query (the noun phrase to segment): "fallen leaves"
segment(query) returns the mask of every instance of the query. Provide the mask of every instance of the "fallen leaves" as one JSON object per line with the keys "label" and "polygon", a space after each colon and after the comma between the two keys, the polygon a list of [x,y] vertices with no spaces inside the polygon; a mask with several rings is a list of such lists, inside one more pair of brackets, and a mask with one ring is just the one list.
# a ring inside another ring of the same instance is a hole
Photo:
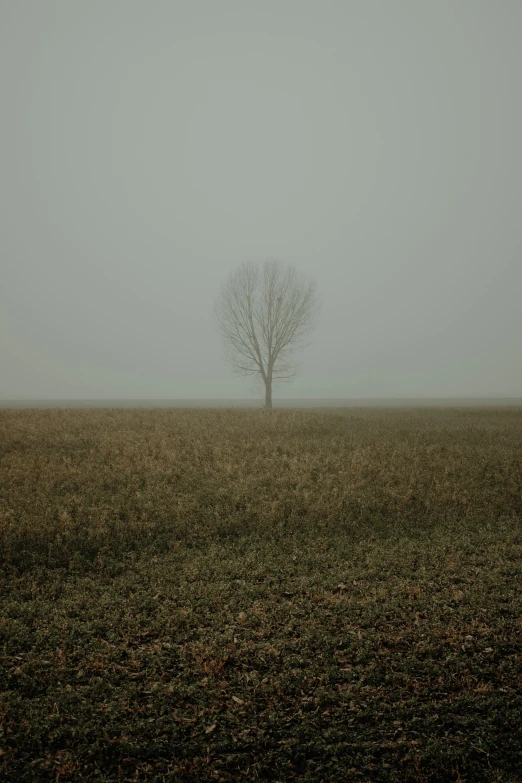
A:
{"label": "fallen leaves", "polygon": [[[357,417],[274,411],[269,420],[252,412],[162,412],[70,413],[66,427],[58,414],[0,418],[4,500],[13,510],[1,522],[2,554],[16,570],[0,570],[1,776],[17,781],[46,780],[169,780],[233,783],[243,780],[379,780],[424,783],[434,780],[489,782],[492,768],[514,780],[520,768],[522,704],[519,572],[522,550],[515,461],[522,439],[520,414],[393,413],[362,414]],[[477,465],[486,451],[495,465],[495,491],[483,484]],[[292,459],[267,463],[266,452],[284,444]],[[302,459],[321,467],[319,480],[308,483]],[[463,504],[462,484],[472,488]],[[32,452],[16,446],[31,441]]]}

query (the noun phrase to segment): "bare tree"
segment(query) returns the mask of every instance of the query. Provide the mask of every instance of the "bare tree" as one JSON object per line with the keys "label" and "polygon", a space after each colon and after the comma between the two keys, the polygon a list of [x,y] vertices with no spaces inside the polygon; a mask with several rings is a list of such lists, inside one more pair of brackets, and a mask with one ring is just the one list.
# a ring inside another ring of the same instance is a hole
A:
{"label": "bare tree", "polygon": [[295,351],[305,345],[308,337],[315,325],[319,309],[319,304],[314,282],[309,282],[292,266],[284,267],[278,260],[268,260],[261,266],[251,263],[246,263],[232,273],[224,284],[215,303],[214,314],[219,331],[224,341],[226,359],[237,375],[254,377],[265,386],[265,408],[272,408],[272,384],[287,381],[296,376],[299,366],[292,357]]}

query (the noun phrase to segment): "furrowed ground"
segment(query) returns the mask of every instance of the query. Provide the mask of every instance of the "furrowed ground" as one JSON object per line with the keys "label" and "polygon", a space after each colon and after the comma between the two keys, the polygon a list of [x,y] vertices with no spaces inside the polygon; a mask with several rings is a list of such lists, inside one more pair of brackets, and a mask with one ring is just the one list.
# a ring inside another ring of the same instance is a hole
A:
{"label": "furrowed ground", "polygon": [[455,781],[522,782],[522,410],[350,410],[339,412],[276,410],[0,411],[0,781],[393,781],[424,783]]}

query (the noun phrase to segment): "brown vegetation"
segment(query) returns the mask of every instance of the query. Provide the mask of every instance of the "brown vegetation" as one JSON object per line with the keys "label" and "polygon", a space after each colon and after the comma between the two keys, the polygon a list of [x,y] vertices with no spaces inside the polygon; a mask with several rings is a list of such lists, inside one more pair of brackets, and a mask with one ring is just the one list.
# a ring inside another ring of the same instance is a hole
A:
{"label": "brown vegetation", "polygon": [[10,411],[0,414],[1,496],[0,500],[2,560],[21,569],[33,564],[62,565],[149,548],[165,551],[174,544],[250,534],[265,536],[326,531],[359,535],[387,529],[394,535],[400,527],[424,530],[468,519],[484,521],[517,517],[522,513],[522,413],[510,411],[356,411],[343,414],[291,411],[156,411]]}
{"label": "brown vegetation", "polygon": [[522,594],[522,410],[364,410],[338,412],[225,410],[115,411],[1,411],[0,420],[0,780],[218,780],[491,781],[514,783],[522,764]]}

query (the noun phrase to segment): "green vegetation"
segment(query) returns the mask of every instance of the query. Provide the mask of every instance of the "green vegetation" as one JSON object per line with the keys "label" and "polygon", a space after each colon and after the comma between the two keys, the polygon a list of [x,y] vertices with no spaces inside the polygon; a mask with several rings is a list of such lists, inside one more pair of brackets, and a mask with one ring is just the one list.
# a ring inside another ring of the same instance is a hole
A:
{"label": "green vegetation", "polygon": [[0,781],[363,781],[440,782],[522,782],[522,410],[352,410],[340,412],[276,410],[0,411]]}

